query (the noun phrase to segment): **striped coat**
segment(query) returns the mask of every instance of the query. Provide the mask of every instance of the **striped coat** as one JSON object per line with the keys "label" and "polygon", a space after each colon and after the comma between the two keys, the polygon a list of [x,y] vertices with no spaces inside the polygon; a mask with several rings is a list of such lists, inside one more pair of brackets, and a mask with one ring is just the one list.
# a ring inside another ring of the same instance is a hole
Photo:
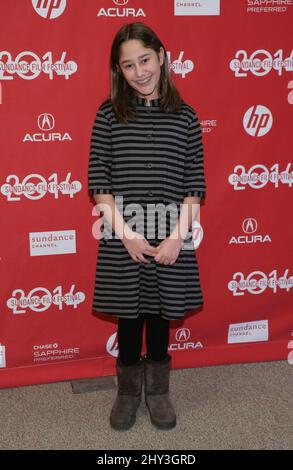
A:
{"label": "striped coat", "polygon": [[[135,95],[133,99],[138,115],[138,120],[131,120],[127,123],[120,123],[116,120],[110,100],[103,103],[98,109],[92,131],[88,173],[88,186],[91,194],[113,194],[117,204],[117,195],[123,202],[119,209],[128,225],[133,215],[130,204],[139,204],[144,209],[142,214],[136,217],[137,224],[134,229],[143,234],[152,246],[157,246],[173,229],[180,213],[180,205],[186,196],[205,197],[206,185],[204,171],[202,136],[201,128],[196,114],[192,107],[182,100],[180,112],[168,113],[159,111],[160,98],[153,99],[148,107],[145,99]],[[203,304],[203,297],[200,283],[198,265],[194,249],[181,249],[175,264],[165,265],[155,261],[153,256],[143,254],[151,263],[136,262],[131,257],[121,241],[110,228],[110,237],[100,239],[97,261],[93,305],[93,309],[99,312],[125,318],[137,318],[140,312],[159,314],[165,319],[174,320],[183,318],[185,314]],[[147,218],[147,209],[152,204],[159,204],[161,208],[172,207],[174,216],[177,208],[177,216],[172,219],[172,211],[167,211],[166,226],[160,227],[161,215]]]}

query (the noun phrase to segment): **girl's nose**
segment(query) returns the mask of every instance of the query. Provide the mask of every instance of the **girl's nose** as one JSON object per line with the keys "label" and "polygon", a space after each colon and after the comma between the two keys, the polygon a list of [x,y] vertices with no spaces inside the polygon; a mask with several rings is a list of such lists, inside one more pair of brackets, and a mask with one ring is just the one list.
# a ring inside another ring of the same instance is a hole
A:
{"label": "girl's nose", "polygon": [[136,75],[138,79],[142,77],[143,77],[144,73],[144,68],[141,66],[137,66],[136,69]]}

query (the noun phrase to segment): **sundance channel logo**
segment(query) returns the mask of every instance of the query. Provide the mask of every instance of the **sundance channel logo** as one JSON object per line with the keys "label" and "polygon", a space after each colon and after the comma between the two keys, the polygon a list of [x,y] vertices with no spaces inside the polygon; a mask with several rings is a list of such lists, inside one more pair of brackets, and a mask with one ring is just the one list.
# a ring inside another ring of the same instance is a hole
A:
{"label": "sundance channel logo", "polygon": [[229,325],[228,340],[228,344],[242,343],[255,342],[268,341],[269,333],[268,324],[268,320],[263,320],[261,321],[256,321],[243,323],[233,324]]}
{"label": "sundance channel logo", "polygon": [[207,16],[216,15],[220,15],[220,0],[202,0],[198,1],[194,0],[195,1],[174,0],[174,16],[200,16],[202,15]]}
{"label": "sundance channel logo", "polygon": [[30,256],[41,256],[63,254],[67,254],[76,253],[76,230],[65,230],[63,231],[33,232],[29,233],[30,249]]}

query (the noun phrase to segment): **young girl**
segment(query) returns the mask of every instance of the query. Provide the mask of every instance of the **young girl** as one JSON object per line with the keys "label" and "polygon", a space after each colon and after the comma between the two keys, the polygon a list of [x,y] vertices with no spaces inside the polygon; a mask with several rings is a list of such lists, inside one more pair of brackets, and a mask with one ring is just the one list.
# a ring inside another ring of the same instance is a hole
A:
{"label": "young girl", "polygon": [[[170,356],[168,350],[170,321],[184,318],[186,313],[203,304],[197,261],[194,249],[183,249],[183,244],[194,217],[194,207],[199,207],[200,199],[205,196],[206,189],[204,172],[202,138],[200,124],[193,108],[182,100],[170,77],[169,66],[165,48],[153,30],[143,23],[135,22],[123,26],[115,36],[111,50],[111,90],[109,98],[101,104],[97,112],[92,132],[88,174],[89,189],[103,215],[103,220],[110,228],[110,238],[100,238],[93,306],[93,310],[118,317],[118,336],[119,354],[116,362],[118,391],[110,416],[110,424],[114,430],[127,430],[134,424],[138,407],[141,401],[143,377],[145,385],[145,401],[150,413],[151,422],[159,429],[170,429],[176,425],[176,414],[169,397]],[[147,353],[141,358],[142,338],[145,321]],[[134,231],[130,221],[134,211],[137,215]],[[173,226],[168,216],[174,214]]]}

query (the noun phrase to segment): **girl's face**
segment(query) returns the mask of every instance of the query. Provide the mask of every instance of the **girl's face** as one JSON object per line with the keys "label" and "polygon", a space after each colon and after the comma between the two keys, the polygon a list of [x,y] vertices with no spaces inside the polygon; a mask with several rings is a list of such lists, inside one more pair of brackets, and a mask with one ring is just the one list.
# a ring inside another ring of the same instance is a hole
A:
{"label": "girl's face", "polygon": [[119,65],[123,75],[128,84],[134,89],[136,95],[147,98],[148,100],[157,98],[159,97],[158,93],[160,76],[161,71],[160,67],[164,61],[164,51],[162,47],[160,49],[159,57],[153,49],[144,47],[143,43],[140,40],[132,39],[121,44]]}

